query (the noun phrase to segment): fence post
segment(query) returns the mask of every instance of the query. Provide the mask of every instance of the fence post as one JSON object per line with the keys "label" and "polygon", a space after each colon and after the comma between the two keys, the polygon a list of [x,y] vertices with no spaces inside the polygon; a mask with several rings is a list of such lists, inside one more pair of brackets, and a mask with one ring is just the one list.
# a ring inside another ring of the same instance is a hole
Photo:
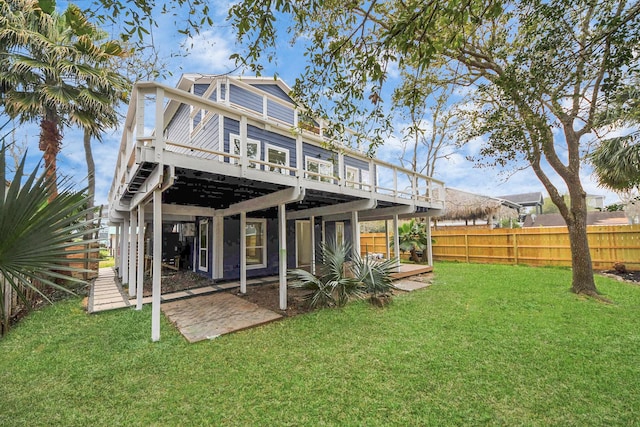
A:
{"label": "fence post", "polygon": [[469,245],[468,236],[468,232],[466,229],[464,234],[465,240],[465,255],[466,263],[469,263]]}
{"label": "fence post", "polygon": [[515,263],[517,266],[518,262],[518,245],[517,240],[518,234],[514,231],[512,231],[514,240],[514,253]]}

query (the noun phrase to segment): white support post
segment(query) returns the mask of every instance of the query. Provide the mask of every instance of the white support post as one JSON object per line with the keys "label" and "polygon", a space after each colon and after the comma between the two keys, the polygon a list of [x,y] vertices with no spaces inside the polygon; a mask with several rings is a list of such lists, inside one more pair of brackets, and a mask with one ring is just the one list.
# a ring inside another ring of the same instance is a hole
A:
{"label": "white support post", "polygon": [[[390,237],[389,232],[388,221],[386,218],[384,222],[385,226],[385,232],[386,252],[386,259],[389,260],[390,258]],[[398,233],[393,233],[396,234]]]}
{"label": "white support post", "polygon": [[137,276],[136,272],[137,262],[136,256],[137,258],[137,216],[135,210],[130,210],[130,223],[131,231],[130,229],[129,255],[130,253],[129,271],[128,275],[129,277],[129,297],[132,298],[136,295]]}
{"label": "white support post", "polygon": [[129,280],[128,276],[129,268],[129,235],[130,223],[129,219],[125,216],[124,220],[122,237],[121,244],[121,252],[122,256],[121,263],[122,261],[120,272],[121,270],[122,284],[127,283],[128,285]]}
{"label": "white support post", "polygon": [[116,236],[115,243],[115,247],[113,248],[114,252],[114,265],[119,268],[118,269],[118,277],[121,277],[120,267],[121,265],[121,249],[120,242],[121,238],[120,233],[121,226],[118,222],[115,227]]}
{"label": "white support post", "polygon": [[286,278],[287,264],[286,235],[286,205],[282,204],[278,208],[278,215],[279,247],[279,307],[282,311],[287,309],[287,282]]}
{"label": "white support post", "polygon": [[[342,151],[341,150],[338,154],[338,184],[341,185],[345,185],[345,170],[344,159],[344,155]],[[354,184],[349,184],[352,185]]]}
{"label": "white support post", "polygon": [[431,218],[427,216],[426,232],[427,230],[427,245],[428,257],[427,262],[429,266],[433,266],[432,242],[431,227]]}
{"label": "white support post", "polygon": [[351,220],[352,242],[352,250],[355,257],[360,256],[360,234],[358,216],[358,211],[352,211],[351,216]]}
{"label": "white support post", "polygon": [[245,294],[246,292],[246,233],[246,212],[242,211],[240,215],[240,293]]}
{"label": "white support post", "polygon": [[162,192],[159,188],[153,191],[153,244],[152,289],[152,341],[159,341],[160,337],[160,316],[161,294],[161,273],[162,251]]}
{"label": "white support post", "polygon": [[145,259],[144,235],[145,221],[145,207],[143,203],[138,206],[138,254],[137,281],[136,304],[136,310],[142,310],[143,304],[143,298]]}
{"label": "white support post", "polygon": [[300,178],[305,176],[303,170],[305,169],[303,151],[303,145],[302,136],[298,134],[296,137],[296,176]]}
{"label": "white support post", "polygon": [[400,253],[399,244],[398,221],[398,216],[396,213],[393,217],[394,240],[394,257],[396,260],[397,271],[399,271],[400,267]]}
{"label": "white support post", "polygon": [[311,274],[315,275],[316,269],[316,250],[315,227],[315,217],[311,215],[310,219],[311,239]]}

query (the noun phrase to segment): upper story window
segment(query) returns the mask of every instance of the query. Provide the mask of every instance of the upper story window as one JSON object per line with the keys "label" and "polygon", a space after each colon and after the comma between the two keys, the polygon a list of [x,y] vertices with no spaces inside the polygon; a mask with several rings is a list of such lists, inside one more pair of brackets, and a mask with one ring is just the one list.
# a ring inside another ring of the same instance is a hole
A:
{"label": "upper story window", "polygon": [[[276,146],[267,144],[266,147],[265,161],[269,163],[268,170],[273,171],[279,172],[283,174],[289,174],[289,150]],[[286,166],[284,167],[278,167],[278,165]]]}
{"label": "upper story window", "polygon": [[305,174],[307,178],[318,181],[327,182],[332,182],[333,178],[333,162],[327,161],[307,156],[305,157],[306,169],[307,173]]}
{"label": "upper story window", "polygon": [[[252,139],[247,138],[246,155],[247,158],[250,159],[260,160],[260,156],[261,152],[260,148],[261,146],[260,141]],[[231,153],[239,156],[241,152],[241,140],[239,136],[234,134],[229,134],[230,144],[230,151]],[[258,164],[254,162],[250,162],[248,167],[255,168],[259,168]],[[230,163],[237,163],[237,160],[234,158],[230,158]]]}

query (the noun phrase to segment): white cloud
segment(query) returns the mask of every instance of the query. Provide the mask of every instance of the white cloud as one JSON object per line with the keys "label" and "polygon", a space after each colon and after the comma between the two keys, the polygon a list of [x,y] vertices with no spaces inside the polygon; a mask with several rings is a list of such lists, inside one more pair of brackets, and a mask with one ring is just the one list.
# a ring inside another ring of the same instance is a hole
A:
{"label": "white cloud", "polygon": [[228,59],[233,52],[233,49],[229,42],[234,37],[208,30],[184,40],[184,46],[189,49],[188,53],[182,62],[181,66],[186,72],[193,73],[200,72],[206,74],[230,72],[235,69],[234,61]]}

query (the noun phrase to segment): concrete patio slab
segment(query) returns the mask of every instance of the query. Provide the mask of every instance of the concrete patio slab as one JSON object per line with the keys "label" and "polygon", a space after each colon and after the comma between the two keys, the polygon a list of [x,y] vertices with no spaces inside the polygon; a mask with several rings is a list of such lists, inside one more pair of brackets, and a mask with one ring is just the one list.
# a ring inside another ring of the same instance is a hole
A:
{"label": "concrete patio slab", "polygon": [[420,281],[416,281],[408,279],[401,279],[394,282],[393,281],[393,285],[401,290],[409,292],[420,289],[428,287],[430,283]]}
{"label": "concrete patio slab", "polygon": [[227,293],[217,293],[208,295],[200,296],[187,299],[163,303],[161,309],[172,323],[176,325],[185,338],[191,343],[207,339],[212,339],[224,334],[270,322],[279,319],[282,315],[260,307],[237,296]]}

